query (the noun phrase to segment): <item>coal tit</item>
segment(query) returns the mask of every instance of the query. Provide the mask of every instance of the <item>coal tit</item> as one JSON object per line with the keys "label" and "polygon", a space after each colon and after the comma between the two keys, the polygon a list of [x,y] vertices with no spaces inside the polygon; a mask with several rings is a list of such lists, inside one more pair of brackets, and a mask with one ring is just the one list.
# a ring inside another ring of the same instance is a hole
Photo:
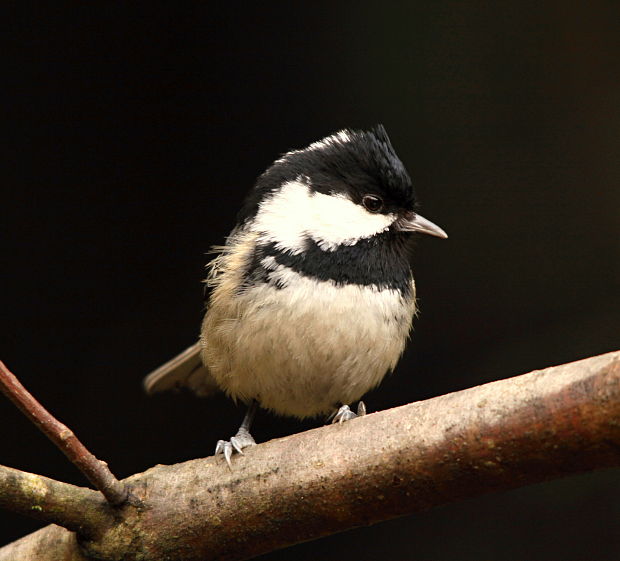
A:
{"label": "coal tit", "polygon": [[[347,406],[378,385],[389,371],[393,370],[404,349],[416,310],[415,284],[409,262],[413,232],[447,238],[446,232],[417,213],[416,197],[410,177],[395,152],[383,126],[366,131],[343,130],[299,150],[290,151],[274,162],[259,178],[242,207],[237,224],[210,264],[206,284],[210,292],[198,342],[145,378],[144,385],[148,394],[184,385],[202,397],[220,391],[250,406],[239,431],[230,440],[217,442],[216,453],[223,453],[230,466],[231,454],[256,443],[248,431],[258,406],[280,414],[303,418],[335,413],[334,422],[358,416]],[[360,401],[358,415],[366,410]]]}

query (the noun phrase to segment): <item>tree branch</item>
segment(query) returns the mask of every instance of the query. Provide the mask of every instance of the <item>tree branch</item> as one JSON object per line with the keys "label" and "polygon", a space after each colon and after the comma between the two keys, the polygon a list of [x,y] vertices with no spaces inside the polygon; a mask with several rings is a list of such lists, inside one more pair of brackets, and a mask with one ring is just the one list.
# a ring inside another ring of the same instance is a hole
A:
{"label": "tree branch", "polygon": [[26,536],[0,549],[0,560],[7,561],[92,561],[92,558],[86,556],[78,544],[76,534],[69,532],[58,526],[50,525]]}
{"label": "tree branch", "polygon": [[61,525],[84,536],[95,537],[104,527],[112,522],[111,510],[99,493],[93,490],[74,486],[37,475],[6,467],[0,465],[0,507],[50,523]]}
{"label": "tree branch", "polygon": [[107,463],[97,459],[77,438],[73,432],[49,413],[25,388],[0,360],[0,389],[24,414],[38,428],[48,437],[106,498],[113,505],[119,505],[126,501],[128,496],[126,486],[118,481],[109,469]]}
{"label": "tree branch", "polygon": [[[125,480],[133,493],[142,500],[143,507],[126,506],[117,513],[118,519],[94,538],[81,540],[82,551],[97,559],[203,561],[209,559],[245,559],[286,546],[488,492],[503,490],[595,469],[620,466],[620,355],[619,351],[380,412],[339,425],[324,427],[253,447],[235,459],[231,473],[222,457],[201,459],[171,466],[158,466]],[[34,559],[45,561],[62,558],[79,559],[65,529],[47,528],[0,550],[0,561]]]}

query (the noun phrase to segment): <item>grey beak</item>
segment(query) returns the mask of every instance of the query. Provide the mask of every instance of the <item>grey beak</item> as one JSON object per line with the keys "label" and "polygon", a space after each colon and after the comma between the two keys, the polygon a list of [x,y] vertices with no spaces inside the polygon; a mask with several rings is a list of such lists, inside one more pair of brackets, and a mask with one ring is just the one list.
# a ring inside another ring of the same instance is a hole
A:
{"label": "grey beak", "polygon": [[418,232],[446,239],[448,237],[447,233],[441,228],[432,222],[421,216],[412,212],[396,220],[395,225],[397,230],[405,232]]}

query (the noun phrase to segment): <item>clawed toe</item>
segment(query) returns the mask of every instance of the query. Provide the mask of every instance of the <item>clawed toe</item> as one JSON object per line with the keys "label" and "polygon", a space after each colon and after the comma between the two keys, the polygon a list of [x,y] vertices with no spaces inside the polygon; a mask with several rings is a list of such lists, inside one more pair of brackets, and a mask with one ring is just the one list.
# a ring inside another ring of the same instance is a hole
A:
{"label": "clawed toe", "polygon": [[215,455],[223,454],[228,465],[232,469],[231,459],[233,452],[243,455],[243,449],[247,447],[257,445],[251,434],[246,430],[240,429],[235,436],[231,437],[230,441],[220,440],[216,443]]}
{"label": "clawed toe", "polygon": [[332,416],[331,421],[332,424],[339,423],[339,424],[349,420],[366,414],[366,408],[364,402],[360,401],[358,404],[357,412],[353,412],[348,405],[342,405],[334,415]]}
{"label": "clawed toe", "polygon": [[215,455],[223,454],[230,469],[232,470],[231,458],[233,453],[237,453],[243,455],[243,449],[257,444],[249,431],[258,407],[257,403],[254,399],[250,404],[241,426],[237,432],[229,441],[223,440],[219,440],[216,445]]}

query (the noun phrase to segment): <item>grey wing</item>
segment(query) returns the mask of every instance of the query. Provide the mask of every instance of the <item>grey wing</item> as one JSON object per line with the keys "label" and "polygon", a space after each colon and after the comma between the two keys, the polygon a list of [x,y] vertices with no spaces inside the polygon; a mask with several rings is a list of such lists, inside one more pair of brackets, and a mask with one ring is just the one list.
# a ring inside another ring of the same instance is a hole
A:
{"label": "grey wing", "polygon": [[214,379],[202,362],[200,355],[200,343],[196,343],[146,376],[143,382],[144,390],[150,395],[159,392],[181,387],[187,387],[199,396],[207,396],[218,391],[219,389]]}

